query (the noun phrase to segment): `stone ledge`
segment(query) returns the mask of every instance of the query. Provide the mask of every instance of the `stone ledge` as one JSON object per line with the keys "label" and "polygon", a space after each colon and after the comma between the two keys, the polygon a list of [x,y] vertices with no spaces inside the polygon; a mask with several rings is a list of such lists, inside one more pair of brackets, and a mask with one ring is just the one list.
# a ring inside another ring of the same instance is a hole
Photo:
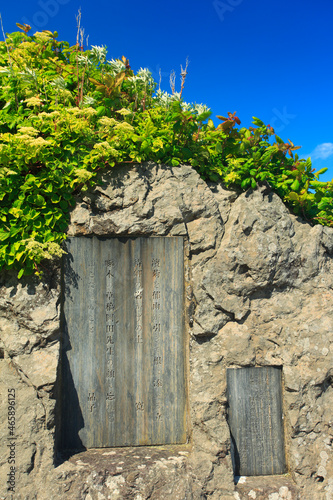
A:
{"label": "stone ledge", "polygon": [[286,474],[285,475],[263,476],[241,476],[235,478],[236,486],[236,490],[235,499],[240,500],[244,499],[249,500],[293,500],[299,499],[299,491],[292,479],[290,475]]}
{"label": "stone ledge", "polygon": [[72,499],[81,498],[89,500],[109,498],[118,499],[134,498],[138,499],[155,498],[170,498],[182,500],[183,493],[189,489],[183,484],[188,481],[187,475],[188,463],[188,458],[191,452],[191,445],[174,445],[91,449],[70,455],[65,453],[58,453],[58,463],[53,472],[54,486],[54,492],[61,494],[61,498],[68,498]]}
{"label": "stone ledge", "polygon": [[120,461],[123,465],[124,471],[143,464],[148,467],[155,463],[158,460],[165,460],[177,457],[186,457],[191,453],[192,445],[188,444],[181,444],[179,445],[147,446],[100,448],[94,448],[78,452],[60,452],[57,458],[56,469],[59,470],[67,464],[71,464],[71,466],[82,466],[83,462],[88,468],[97,469],[105,469],[111,473],[119,474],[117,467]]}

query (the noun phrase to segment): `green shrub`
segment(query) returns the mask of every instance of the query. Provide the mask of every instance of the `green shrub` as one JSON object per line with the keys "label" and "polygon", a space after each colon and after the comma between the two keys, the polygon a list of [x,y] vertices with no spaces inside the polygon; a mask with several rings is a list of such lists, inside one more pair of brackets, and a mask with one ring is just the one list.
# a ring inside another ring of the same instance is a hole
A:
{"label": "green shrub", "polygon": [[276,136],[272,128],[254,117],[254,127],[238,128],[240,119],[229,112],[227,117],[218,117],[222,123],[215,127],[206,106],[185,103],[178,93],[168,94],[157,89],[149,70],[140,69],[135,75],[125,57],[120,60],[107,60],[106,47],[94,47],[85,51],[77,44],[71,47],[67,42],[57,41],[57,33],[45,31],[29,36],[23,26],[24,32],[10,33],[0,47],[0,268],[17,269],[19,276],[40,271],[40,261],[62,255],[61,245],[68,225],[70,211],[75,205],[75,195],[95,183],[97,172],[120,164],[137,163],[149,160],[174,166],[184,163],[192,165],[204,179],[222,183],[227,187],[245,190],[267,181],[293,211],[314,224],[333,225],[332,197],[333,193],[333,182],[322,183],[318,179],[320,172],[315,173],[311,168],[311,161],[299,159],[293,152],[298,148]]}

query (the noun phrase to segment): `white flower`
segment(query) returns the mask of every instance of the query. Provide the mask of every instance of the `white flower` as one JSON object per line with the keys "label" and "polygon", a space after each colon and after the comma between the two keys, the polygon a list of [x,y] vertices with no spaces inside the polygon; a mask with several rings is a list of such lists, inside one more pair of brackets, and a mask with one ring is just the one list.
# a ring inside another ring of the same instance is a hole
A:
{"label": "white flower", "polygon": [[98,123],[105,127],[111,127],[117,124],[118,122],[113,118],[111,118],[104,116],[98,120]]}
{"label": "white flower", "polygon": [[27,135],[35,137],[36,136],[39,134],[39,131],[33,127],[23,126],[19,128],[19,132],[23,134],[27,134]]}
{"label": "white flower", "polygon": [[123,62],[122,61],[117,59],[117,60],[112,59],[111,61],[106,61],[110,64],[113,75],[114,76],[122,71],[125,71],[126,68]]}
{"label": "white flower", "polygon": [[86,106],[93,106],[96,102],[96,101],[93,97],[89,96],[84,96],[83,100],[83,104]]}
{"label": "white flower", "polygon": [[193,108],[198,114],[199,115],[205,112],[210,111],[212,111],[206,105],[200,104],[194,104]]}
{"label": "white flower", "polygon": [[156,93],[155,100],[156,100],[158,105],[165,107],[169,106],[168,105],[172,100],[172,95],[171,95],[164,91],[162,91],[159,89]]}
{"label": "white flower", "polygon": [[186,103],[187,102],[182,102],[182,109],[185,111],[191,111],[192,109],[192,104]]}
{"label": "white flower", "polygon": [[40,97],[31,97],[27,99],[26,98],[24,102],[28,104],[26,105],[30,107],[38,106],[42,105],[42,101],[38,98]]}
{"label": "white flower", "polygon": [[46,259],[51,259],[53,255],[59,257],[66,252],[60,247],[60,245],[54,242],[41,243],[36,241],[32,238],[22,240],[25,244],[27,250],[29,250],[29,253]]}
{"label": "white flower", "polygon": [[66,88],[66,83],[63,77],[60,76],[56,78],[51,82],[50,83],[52,86],[58,89],[65,90]]}
{"label": "white flower", "polygon": [[137,73],[137,77],[147,83],[152,83],[153,81],[152,75],[150,71],[146,68],[140,68],[138,72]]}
{"label": "white flower", "polygon": [[79,53],[78,55],[77,53],[77,60],[80,65],[90,65],[92,64],[92,60],[91,62],[88,57]]}
{"label": "white flower", "polygon": [[91,50],[91,54],[93,58],[99,62],[104,63],[106,59],[107,49],[105,46],[92,46]]}
{"label": "white flower", "polygon": [[128,77],[127,80],[128,82],[133,83],[135,84],[139,79],[140,81],[140,78],[136,76],[132,76],[134,77]]}
{"label": "white flower", "polygon": [[120,122],[113,128],[116,130],[127,132],[131,132],[135,130],[134,129],[133,126],[126,122]]}
{"label": "white flower", "polygon": [[82,109],[82,115],[84,116],[88,116],[86,117],[92,116],[97,114],[97,112],[94,108],[90,107],[85,107],[87,108]]}
{"label": "white flower", "polygon": [[23,71],[19,73],[24,81],[30,82],[32,79],[33,81],[37,80],[36,74],[35,71],[27,67],[25,67],[24,71]]}
{"label": "white flower", "polygon": [[107,141],[105,141],[103,142],[94,144],[93,148],[96,149],[108,150],[112,150],[113,149]]}
{"label": "white flower", "polygon": [[132,113],[131,111],[125,108],[122,108],[122,109],[115,111],[118,113],[122,115],[123,116],[131,115]]}

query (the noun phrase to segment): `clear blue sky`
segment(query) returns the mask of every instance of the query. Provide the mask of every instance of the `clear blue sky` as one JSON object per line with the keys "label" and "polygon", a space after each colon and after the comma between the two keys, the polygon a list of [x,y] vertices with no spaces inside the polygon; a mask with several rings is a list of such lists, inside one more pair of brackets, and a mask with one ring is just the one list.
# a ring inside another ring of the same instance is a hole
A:
{"label": "clear blue sky", "polygon": [[[317,169],[328,167],[328,172],[320,180],[331,180],[333,176],[333,60],[333,0],[321,0],[317,2],[306,0],[169,0],[165,2],[137,0],[111,1],[95,0],[16,0],[0,7],[5,32],[16,31],[16,22],[31,24],[34,30],[57,30],[60,38],[74,44],[76,40],[76,16],[80,6],[82,11],[82,23],[89,45],[107,45],[109,59],[126,55],[135,71],[142,67],[148,67],[157,81],[162,70],[162,89],[170,92],[169,75],[173,68],[179,76],[180,66],[189,59],[188,75],[183,96],[186,101],[206,104],[212,109],[214,121],[216,115],[236,111],[244,126],[249,126],[253,115],[270,124],[284,140],[290,139],[302,148],[299,152],[301,156],[313,158],[313,166]],[[181,86],[179,77],[175,85]]]}

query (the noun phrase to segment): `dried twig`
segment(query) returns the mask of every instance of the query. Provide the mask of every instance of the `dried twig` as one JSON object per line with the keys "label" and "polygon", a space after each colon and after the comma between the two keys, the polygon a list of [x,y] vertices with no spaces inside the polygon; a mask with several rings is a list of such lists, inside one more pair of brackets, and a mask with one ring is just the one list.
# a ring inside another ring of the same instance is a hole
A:
{"label": "dried twig", "polygon": [[78,47],[79,45],[79,40],[81,27],[81,19],[82,15],[81,12],[81,8],[79,8],[78,13],[77,17],[76,15],[77,27],[77,34],[76,43]]}
{"label": "dried twig", "polygon": [[179,99],[180,100],[181,98],[185,83],[185,80],[188,73],[187,74],[187,70],[189,62],[188,57],[186,60],[186,65],[184,70],[182,66],[181,67],[181,76],[182,80],[181,83],[181,87]]}
{"label": "dried twig", "polygon": [[81,29],[80,27],[80,50],[83,51],[84,37],[84,29]]}
{"label": "dried twig", "polygon": [[80,31],[81,15],[81,9],[78,10],[78,15],[76,16],[77,26],[76,48],[76,67],[77,77],[78,93],[76,99],[76,104],[79,108],[80,95],[79,88],[79,65],[78,60],[79,40]]}
{"label": "dried twig", "polygon": [[172,70],[170,74],[170,85],[172,93],[173,94],[175,94],[175,85],[176,75],[174,70]]}
{"label": "dried twig", "polygon": [[12,62],[10,54],[9,49],[6,38],[3,26],[3,23],[1,13],[0,14],[0,18],[1,28],[3,36],[7,51],[9,60],[9,63],[12,70]]}
{"label": "dried twig", "polygon": [[159,68],[159,91],[161,91],[161,83],[162,77],[161,68]]}
{"label": "dried twig", "polygon": [[87,68],[87,64],[86,64],[80,81],[79,71],[78,52],[83,51],[84,35],[84,29],[81,28],[81,16],[82,18],[81,8],[79,8],[77,18],[76,16],[77,26],[76,51],[76,60],[77,78],[78,92],[76,100],[76,103],[79,108],[83,100],[83,93],[84,81],[85,73]]}
{"label": "dried twig", "polygon": [[[181,65],[181,74],[180,72],[181,80],[181,89],[179,95],[179,100],[181,100],[182,94],[185,84],[186,77],[188,73],[187,70],[189,62],[188,57],[186,60],[186,65],[184,69]],[[175,87],[176,75],[174,69],[170,74],[170,85],[172,92],[173,96],[175,93]],[[160,82],[161,80],[161,72],[160,74]]]}

